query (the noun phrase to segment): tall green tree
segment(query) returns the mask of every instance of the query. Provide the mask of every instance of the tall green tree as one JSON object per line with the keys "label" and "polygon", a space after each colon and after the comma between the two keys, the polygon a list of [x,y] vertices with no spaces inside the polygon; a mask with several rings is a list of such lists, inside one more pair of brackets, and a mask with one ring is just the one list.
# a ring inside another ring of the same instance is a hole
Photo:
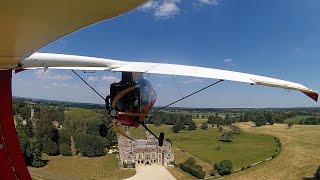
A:
{"label": "tall green tree", "polygon": [[204,122],[203,124],[202,122],[201,129],[206,130],[208,129],[208,123]]}
{"label": "tall green tree", "polygon": [[188,126],[188,130],[196,130],[197,128],[197,126],[195,122],[193,120]]}
{"label": "tall green tree", "polygon": [[77,150],[75,144],[75,142],[72,135],[70,139],[71,145],[71,152],[72,156],[77,156]]}
{"label": "tall green tree", "polygon": [[107,139],[97,136],[86,134],[79,134],[75,139],[75,141],[76,147],[83,156],[93,157],[97,156],[101,156],[106,154],[106,147],[107,147],[109,143]]}

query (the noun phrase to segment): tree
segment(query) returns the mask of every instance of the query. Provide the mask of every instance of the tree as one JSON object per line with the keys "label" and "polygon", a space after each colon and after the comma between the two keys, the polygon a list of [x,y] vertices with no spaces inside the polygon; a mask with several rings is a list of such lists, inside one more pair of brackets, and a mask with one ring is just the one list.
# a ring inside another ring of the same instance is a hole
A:
{"label": "tree", "polygon": [[186,163],[188,163],[189,165],[193,165],[197,162],[196,161],[193,157],[189,157],[186,161]]}
{"label": "tree", "polygon": [[289,122],[287,125],[289,129],[290,128],[293,126],[293,122]]}
{"label": "tree", "polygon": [[252,120],[252,115],[248,113],[245,113],[243,119],[244,117],[243,122],[253,121]]}
{"label": "tree", "polygon": [[154,124],[155,127],[160,127],[161,125],[162,124],[158,121],[155,121]]}
{"label": "tree", "polygon": [[51,132],[53,132],[55,128],[53,126],[52,121],[56,120],[54,117],[54,112],[52,108],[46,107],[42,107],[44,108],[40,108],[40,112],[38,114],[39,117],[36,122],[36,126],[35,130],[37,138],[40,140],[46,136],[50,133],[55,134]]}
{"label": "tree", "polygon": [[32,124],[31,120],[26,120],[26,124],[22,126],[23,131],[25,132],[28,137],[32,137],[34,133]]}
{"label": "tree", "polygon": [[30,148],[28,153],[30,156],[30,161],[31,161],[30,165],[34,167],[41,167],[45,165],[46,164],[42,161],[41,157],[42,159],[41,149],[41,145],[40,141],[35,138],[31,138],[29,142],[30,144]]}
{"label": "tree", "polygon": [[26,163],[28,166],[41,167],[45,164],[44,163],[41,159],[42,156],[41,151],[41,144],[39,140],[38,140],[34,137],[28,137],[27,133],[23,130],[22,124],[17,124],[16,129],[17,129],[20,146]]}
{"label": "tree", "polygon": [[263,114],[259,114],[257,118],[256,118],[254,122],[255,122],[256,126],[259,127],[265,125],[266,125],[266,120],[264,115]]}
{"label": "tree", "polygon": [[102,137],[93,135],[85,134],[81,134],[76,137],[75,136],[75,141],[76,147],[83,156],[92,157],[105,155],[106,153],[105,149],[109,143],[108,140]]}
{"label": "tree", "polygon": [[235,125],[231,125],[230,128],[231,128],[231,132],[234,134],[240,134],[240,128],[239,127]]}
{"label": "tree", "polygon": [[102,122],[104,115],[96,112],[96,111],[89,109],[75,108],[65,113],[63,128],[67,131],[71,133],[76,133],[78,134],[83,133],[94,134],[98,135],[98,127]]}
{"label": "tree", "polygon": [[172,130],[174,133],[178,133],[180,130],[183,130],[187,128],[182,124],[180,120],[178,120],[173,124],[172,129]]}
{"label": "tree", "polygon": [[71,135],[70,139],[71,145],[70,144],[71,152],[72,156],[77,156],[77,151],[73,137]]}
{"label": "tree", "polygon": [[193,120],[189,125],[188,128],[188,130],[196,130],[197,128],[197,126]]}
{"label": "tree", "polygon": [[205,173],[202,169],[202,166],[201,166],[197,164],[196,163],[195,159],[191,157],[192,158],[189,158],[184,162],[180,164],[180,168],[184,171],[189,173],[193,176],[194,176],[199,179],[203,179],[205,177]]}
{"label": "tree", "polygon": [[271,125],[273,125],[275,123],[275,119],[272,113],[270,112],[268,112],[264,114],[266,121]]}
{"label": "tree", "polygon": [[202,122],[201,129],[207,130],[208,128],[208,123],[204,122],[203,124]]}
{"label": "tree", "polygon": [[224,160],[220,162],[221,163],[216,164],[215,163],[213,169],[217,171],[221,176],[231,174],[232,172],[232,161],[228,160]]}
{"label": "tree", "polygon": [[221,125],[224,124],[224,119],[218,116],[218,114],[217,112],[215,116],[209,116],[208,119],[208,123],[211,124]]}
{"label": "tree", "polygon": [[175,123],[172,127],[172,132],[175,133],[179,133],[180,129],[178,125],[176,124]]}
{"label": "tree", "polygon": [[223,133],[220,138],[220,141],[225,142],[232,142],[233,140],[233,134],[230,132],[226,132],[228,133]]}
{"label": "tree", "polygon": [[42,144],[43,151],[47,154],[51,156],[54,156],[59,154],[59,149],[57,143],[56,143],[49,138],[50,137],[46,137],[41,141],[43,141]]}
{"label": "tree", "polygon": [[242,112],[240,115],[239,121],[241,122],[245,122],[244,116]]}
{"label": "tree", "polygon": [[64,156],[72,156],[71,150],[69,145],[67,144],[60,144],[59,149],[60,153]]}

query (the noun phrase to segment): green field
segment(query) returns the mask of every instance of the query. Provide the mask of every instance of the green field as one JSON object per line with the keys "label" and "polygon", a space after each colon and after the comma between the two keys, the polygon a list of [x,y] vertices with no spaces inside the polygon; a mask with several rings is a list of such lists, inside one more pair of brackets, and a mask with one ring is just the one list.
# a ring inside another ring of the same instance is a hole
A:
{"label": "green field", "polygon": [[201,126],[202,123],[207,122],[208,122],[208,119],[206,118],[197,118],[192,120],[198,125],[196,126]]}
{"label": "green field", "polygon": [[223,179],[232,179],[236,180],[241,179],[267,179],[288,180],[307,179],[312,180],[313,175],[316,171],[320,164],[320,143],[319,139],[320,135],[320,125],[293,125],[290,129],[284,124],[275,124],[271,126],[254,127],[253,123],[238,123],[242,130],[247,132],[269,134],[278,137],[282,144],[282,151],[276,158],[272,160],[246,170],[231,174],[230,176],[227,176]]}
{"label": "green field", "polygon": [[292,122],[293,123],[299,123],[300,120],[305,119],[313,116],[297,115],[299,116],[295,116],[291,118],[286,119],[285,122],[286,124],[287,122],[287,124]]}
{"label": "green field", "polygon": [[[232,160],[234,169],[237,169],[242,167],[269,157],[275,152],[276,144],[272,136],[256,134],[245,132],[241,132],[240,135],[236,135],[233,143],[224,143],[219,141],[220,132],[215,128],[210,127],[208,130],[182,131],[176,134],[171,132],[171,126],[167,125],[163,125],[158,128],[152,125],[149,125],[151,130],[158,134],[162,131],[165,133],[165,137],[171,139],[173,143],[173,148],[176,162],[180,163],[184,161],[189,157],[194,157],[198,163],[202,166],[205,172],[209,173],[214,163],[225,159]],[[35,168],[29,167],[30,172],[34,178],[47,180],[56,179],[122,179],[130,177],[135,174],[135,170],[119,170],[117,166],[117,159],[115,155],[108,155],[101,157],[90,158],[86,157],[77,157],[49,156],[44,154],[42,159],[48,160],[48,164],[41,168]],[[193,177],[176,167],[169,171],[178,179],[193,179]],[[145,131],[141,128],[131,128],[131,135],[136,138],[139,137],[144,137]],[[205,119],[198,119],[195,123],[202,123]],[[216,147],[219,143],[221,150],[217,152]]]}
{"label": "green field", "polygon": [[135,174],[135,170],[119,170],[116,155],[112,154],[106,155],[106,156],[90,158],[86,157],[75,157],[53,156],[49,156],[43,153],[43,159],[48,160],[48,164],[42,168],[38,168],[28,167],[29,170],[33,178],[38,179],[52,180],[57,179],[106,179],[110,180],[121,179],[127,178],[133,176]]}
{"label": "green field", "polygon": [[[276,145],[275,141],[272,136],[266,135],[253,134],[244,132],[241,132],[240,135],[235,135],[234,142],[230,143],[224,143],[219,141],[220,133],[217,128],[210,128],[207,130],[184,131],[180,131],[180,133],[171,133],[171,126],[167,125],[163,125],[158,128],[152,125],[149,125],[151,130],[158,134],[162,131],[165,133],[165,138],[171,139],[174,147],[181,149],[211,164],[227,159],[232,161],[235,169],[239,168],[264,159],[270,157],[274,153],[276,149]],[[143,137],[145,132],[143,129],[138,128],[136,129],[131,129],[131,135],[136,138],[139,137]],[[221,150],[219,151],[216,150],[216,147],[219,143]]]}

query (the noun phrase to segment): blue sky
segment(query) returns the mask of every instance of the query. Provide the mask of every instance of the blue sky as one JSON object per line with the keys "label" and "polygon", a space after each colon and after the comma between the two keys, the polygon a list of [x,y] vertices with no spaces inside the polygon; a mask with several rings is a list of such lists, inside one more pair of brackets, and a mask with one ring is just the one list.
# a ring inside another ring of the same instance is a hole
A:
{"label": "blue sky", "polygon": [[[151,1],[147,4],[126,14],[94,25],[71,34],[41,49],[40,52],[61,53],[100,57],[131,61],[145,61],[184,64],[224,69],[263,75],[301,83],[315,90],[320,90],[320,13],[319,9],[320,1],[314,0],[270,0],[266,1],[258,0],[184,0],[163,0],[159,1]],[[175,105],[186,107],[290,107],[320,106],[306,96],[298,92],[288,92],[281,89],[249,85],[235,82],[224,82]],[[33,89],[42,72],[31,70],[14,75],[13,82],[13,95],[18,96],[79,102],[102,103],[104,102],[69,71],[59,70],[50,70],[46,72],[34,90]],[[181,97],[172,76],[154,75],[146,75],[146,78],[150,79],[158,93],[158,99],[156,105],[165,105]],[[93,74],[85,74],[78,72],[100,92],[104,95],[109,94],[109,84],[120,79],[120,73],[104,72],[101,79],[97,82],[100,72]],[[215,81],[213,80],[174,76],[184,96]]]}

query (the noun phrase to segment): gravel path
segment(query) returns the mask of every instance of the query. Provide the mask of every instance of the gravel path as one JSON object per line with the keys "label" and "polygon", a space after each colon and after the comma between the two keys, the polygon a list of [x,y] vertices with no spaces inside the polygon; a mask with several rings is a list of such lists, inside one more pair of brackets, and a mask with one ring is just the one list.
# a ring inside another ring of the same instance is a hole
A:
{"label": "gravel path", "polygon": [[136,170],[137,174],[132,177],[127,179],[128,180],[151,180],[149,179],[156,180],[175,180],[175,179],[171,174],[164,166],[160,165],[138,165],[140,166],[136,166]]}

